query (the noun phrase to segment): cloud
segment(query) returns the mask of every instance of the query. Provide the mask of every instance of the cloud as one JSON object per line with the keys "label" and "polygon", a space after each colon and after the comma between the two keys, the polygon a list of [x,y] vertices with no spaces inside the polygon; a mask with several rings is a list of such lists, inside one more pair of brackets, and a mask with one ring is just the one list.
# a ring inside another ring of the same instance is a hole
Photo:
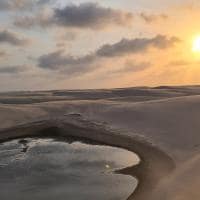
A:
{"label": "cloud", "polygon": [[51,2],[51,0],[0,0],[0,11],[7,11],[24,10],[29,10],[35,8],[33,7],[37,7],[42,6]]}
{"label": "cloud", "polygon": [[152,38],[148,39],[150,38],[123,39],[119,42],[111,45],[109,44],[107,44],[103,46],[98,50],[97,50],[96,54],[100,56],[107,57],[122,56],[122,55],[138,53],[145,51],[152,47],[158,49],[164,49],[168,48],[172,46],[176,43],[180,41],[177,37],[174,37],[168,38],[164,35],[157,35],[156,37]]}
{"label": "cloud", "polygon": [[47,27],[51,25],[52,25],[51,18],[51,14],[53,14],[49,11],[51,10],[45,9],[47,10],[44,10],[40,12],[39,11],[36,15],[30,16],[31,15],[27,16],[21,16],[16,18],[14,22],[14,24],[15,26],[21,28],[26,29],[36,26],[41,27],[45,28],[43,27]]}
{"label": "cloud", "polygon": [[[89,3],[71,4],[61,8],[53,8],[49,6],[48,9],[36,9],[39,10],[35,15],[31,14],[18,17],[13,21],[14,25],[21,28],[42,27],[48,27],[55,26],[71,28],[88,29],[102,29],[106,27],[109,27],[113,25],[118,26],[124,26],[131,25],[133,21],[134,15],[132,12],[125,11],[101,6],[97,3],[87,2]],[[23,0],[15,0],[17,6],[13,7],[24,7],[28,10],[28,7],[32,7],[39,8],[44,5],[47,5],[53,2],[52,0],[29,1]],[[141,12],[140,14],[134,14],[138,16],[142,19],[147,23],[151,23],[158,20],[166,20],[169,16],[165,14],[151,14],[145,12]]]}
{"label": "cloud", "polygon": [[164,20],[168,19],[168,16],[165,14],[148,14],[143,12],[138,15],[147,23],[151,23],[158,20]]}
{"label": "cloud", "polygon": [[73,27],[92,28],[105,27],[105,26],[114,24],[117,25],[125,25],[132,21],[133,16],[132,14],[128,12],[124,12],[119,10],[115,10],[110,8],[105,8],[100,6],[96,3],[83,3],[79,5],[74,5],[66,6],[65,8],[61,9],[55,9],[54,17],[55,19],[55,23],[62,26]]}
{"label": "cloud", "polygon": [[30,41],[26,39],[22,38],[15,33],[5,30],[1,31],[0,32],[0,44],[3,43],[5,43],[16,46],[23,46],[29,44]]}
{"label": "cloud", "polygon": [[37,16],[27,16],[21,17],[15,20],[14,24],[19,27],[24,28],[35,26],[56,26],[65,27],[78,28],[97,29],[104,28],[111,25],[115,25],[122,26],[131,24],[133,19],[133,15],[132,13],[114,9],[110,8],[103,7],[96,3],[82,3],[78,5],[72,4],[67,6],[63,8],[54,8],[51,14],[47,16],[47,15],[44,16],[40,14]]}
{"label": "cloud", "polygon": [[24,71],[24,66],[2,66],[4,67],[0,67],[0,74],[17,74]]}
{"label": "cloud", "polygon": [[87,55],[82,57],[78,57],[78,58],[72,56],[64,55],[64,52],[60,50],[61,51],[58,51],[41,56],[38,60],[39,64],[39,67],[44,68],[42,69],[58,70],[64,71],[69,74],[73,74],[83,72],[90,70],[91,65],[95,60],[95,56],[93,55]]}
{"label": "cloud", "polygon": [[[158,49],[165,49],[170,47],[180,40],[175,37],[167,38],[166,36],[158,35],[157,37],[151,38],[124,39],[117,43],[110,45],[104,45],[97,50],[90,54],[80,57],[76,57],[65,55],[62,50],[47,54],[43,55],[38,58],[38,64],[40,68],[59,71],[66,72],[69,74],[85,73],[93,70],[100,66],[104,60],[115,57],[120,58],[121,56],[125,56],[131,54],[141,53],[147,50],[151,47]],[[137,70],[141,69],[141,66],[135,66],[131,63],[127,63],[126,62],[127,66],[126,70],[133,70],[133,69]],[[149,63],[142,63],[144,68],[145,67],[149,66]]]}

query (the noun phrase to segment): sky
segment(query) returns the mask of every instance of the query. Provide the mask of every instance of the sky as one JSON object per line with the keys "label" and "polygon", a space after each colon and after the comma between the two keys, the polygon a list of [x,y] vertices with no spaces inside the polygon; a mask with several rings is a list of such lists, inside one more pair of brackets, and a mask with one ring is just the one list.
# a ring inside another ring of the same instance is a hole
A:
{"label": "sky", "polygon": [[[200,84],[200,38],[200,4],[199,0],[150,0],[70,0],[0,0],[0,91],[27,90],[75,89],[111,88],[141,86],[176,85],[195,85]],[[194,45],[198,47],[194,50]]]}

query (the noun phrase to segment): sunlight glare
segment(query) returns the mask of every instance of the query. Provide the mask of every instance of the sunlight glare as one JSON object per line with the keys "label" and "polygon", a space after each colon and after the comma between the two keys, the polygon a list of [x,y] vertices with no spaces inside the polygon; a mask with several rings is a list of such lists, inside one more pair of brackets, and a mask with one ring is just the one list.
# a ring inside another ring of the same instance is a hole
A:
{"label": "sunlight glare", "polygon": [[200,36],[199,36],[195,38],[193,42],[193,47],[192,48],[193,52],[197,52],[200,53]]}

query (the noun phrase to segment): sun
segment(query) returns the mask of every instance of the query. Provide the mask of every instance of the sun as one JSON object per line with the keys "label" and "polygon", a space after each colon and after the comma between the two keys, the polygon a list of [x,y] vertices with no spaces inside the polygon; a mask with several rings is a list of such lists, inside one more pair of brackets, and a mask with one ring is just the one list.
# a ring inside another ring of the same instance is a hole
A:
{"label": "sun", "polygon": [[200,53],[200,36],[199,36],[195,38],[193,42],[192,51],[195,52]]}

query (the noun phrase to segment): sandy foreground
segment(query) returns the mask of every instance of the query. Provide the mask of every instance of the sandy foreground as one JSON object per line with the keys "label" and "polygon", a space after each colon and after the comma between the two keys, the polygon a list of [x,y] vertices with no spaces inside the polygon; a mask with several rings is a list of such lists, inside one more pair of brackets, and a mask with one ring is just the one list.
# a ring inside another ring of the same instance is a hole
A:
{"label": "sandy foreground", "polygon": [[200,161],[200,87],[196,86],[186,86],[182,87],[134,88],[106,90],[60,91],[24,92],[0,93],[0,139],[2,140],[36,134],[51,134],[76,136],[91,139],[100,142],[125,148],[138,153],[142,161],[140,165],[129,169],[124,170],[124,173],[130,173],[139,178],[140,183],[135,193],[131,195],[129,199],[140,200],[200,200],[200,194],[199,190],[200,180],[200,171],[199,173]]}

